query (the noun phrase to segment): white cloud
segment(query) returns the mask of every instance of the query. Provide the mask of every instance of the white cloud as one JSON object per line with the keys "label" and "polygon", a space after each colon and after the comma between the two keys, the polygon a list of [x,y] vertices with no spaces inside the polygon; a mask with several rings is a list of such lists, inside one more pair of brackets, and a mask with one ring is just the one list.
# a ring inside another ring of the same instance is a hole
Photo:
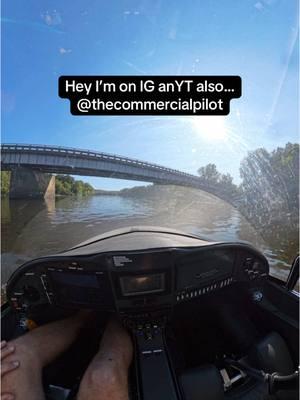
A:
{"label": "white cloud", "polygon": [[131,10],[126,10],[122,13],[126,16],[129,15],[140,15],[140,11],[136,10],[130,11]]}
{"label": "white cloud", "polygon": [[71,49],[67,49],[63,47],[59,48],[59,53],[63,55],[66,54],[70,53],[73,51]]}

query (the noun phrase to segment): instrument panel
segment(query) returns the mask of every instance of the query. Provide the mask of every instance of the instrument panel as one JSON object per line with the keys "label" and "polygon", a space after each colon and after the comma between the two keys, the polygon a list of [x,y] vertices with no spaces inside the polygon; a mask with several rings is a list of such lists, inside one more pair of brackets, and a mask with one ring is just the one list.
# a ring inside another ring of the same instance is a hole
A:
{"label": "instrument panel", "polygon": [[67,252],[59,255],[37,259],[23,265],[13,275],[7,285],[7,295],[9,303],[16,311],[27,312],[39,306],[50,305],[66,308],[88,308],[106,311],[116,311],[124,315],[145,312],[149,310],[164,310],[168,312],[179,303],[194,300],[239,283],[257,287],[263,284],[269,270],[268,262],[263,255],[249,245],[237,243],[222,243],[189,247],[181,246],[154,249],[140,249],[135,251],[109,252],[90,254],[71,254]]}

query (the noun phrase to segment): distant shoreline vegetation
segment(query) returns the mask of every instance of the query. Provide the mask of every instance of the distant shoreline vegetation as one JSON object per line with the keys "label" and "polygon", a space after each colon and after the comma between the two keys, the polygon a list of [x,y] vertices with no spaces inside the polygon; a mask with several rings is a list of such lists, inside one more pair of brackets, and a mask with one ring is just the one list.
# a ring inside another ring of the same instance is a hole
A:
{"label": "distant shoreline vegetation", "polygon": [[[66,175],[56,175],[55,184],[55,192],[56,196],[77,196],[77,195],[81,196],[94,195],[95,189],[88,183],[84,182],[81,180],[75,180],[72,176]],[[1,171],[1,197],[5,197],[9,195],[10,183],[10,176],[12,174],[8,171]]]}
{"label": "distant shoreline vegetation", "polygon": [[58,175],[56,176],[55,185],[55,189],[56,195],[61,196],[70,196],[74,195],[85,196],[94,194],[94,188],[88,183],[84,182],[81,180],[77,180],[72,177],[73,176],[65,175]]}

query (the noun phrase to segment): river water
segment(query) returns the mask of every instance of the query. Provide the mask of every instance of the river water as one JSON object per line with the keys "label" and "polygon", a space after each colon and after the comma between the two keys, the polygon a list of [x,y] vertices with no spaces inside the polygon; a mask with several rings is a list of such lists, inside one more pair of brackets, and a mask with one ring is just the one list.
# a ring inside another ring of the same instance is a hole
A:
{"label": "river water", "polygon": [[25,261],[43,255],[52,254],[68,248],[94,236],[110,230],[122,227],[137,225],[157,225],[180,229],[190,233],[195,233],[205,238],[217,241],[233,241],[240,240],[249,242],[262,251],[269,259],[272,273],[283,278],[287,276],[289,265],[295,254],[287,254],[283,247],[278,244],[278,240],[266,243],[238,211],[223,201],[199,190],[169,186],[162,186],[155,189],[143,190],[129,196],[107,195],[96,195],[81,198],[69,197],[48,201],[29,199],[15,200],[3,199],[1,221],[2,225],[2,285],[6,282],[12,272]]}

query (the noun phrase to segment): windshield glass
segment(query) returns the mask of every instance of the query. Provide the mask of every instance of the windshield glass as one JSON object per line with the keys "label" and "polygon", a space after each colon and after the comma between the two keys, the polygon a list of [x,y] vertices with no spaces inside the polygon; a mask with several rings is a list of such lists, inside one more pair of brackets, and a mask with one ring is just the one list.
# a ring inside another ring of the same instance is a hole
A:
{"label": "windshield glass", "polygon": [[[2,143],[48,145],[48,152],[53,152],[53,146],[85,150],[109,153],[112,168],[99,176],[91,169],[89,174],[74,168],[74,154],[64,157],[65,171],[59,174],[50,165],[47,171],[36,168],[29,170],[19,163],[2,166],[2,275],[4,283],[15,268],[28,259],[62,250],[98,234],[120,227],[135,225],[156,225],[177,228],[214,241],[228,241],[245,240],[262,250],[269,259],[272,273],[283,279],[287,275],[289,266],[298,250],[298,181],[299,177],[298,112],[298,2],[276,0],[230,1],[106,1],[4,1],[2,8]],[[229,116],[71,116],[69,101],[58,97],[58,78],[62,75],[239,75],[242,79],[242,97],[232,100]],[[140,177],[148,167],[142,161],[198,176],[201,181],[198,188],[174,185],[167,179],[169,171],[155,165],[158,176],[165,178],[164,182]],[[120,177],[123,156],[128,158],[126,166],[134,162],[138,169]],[[37,197],[32,189],[36,182],[43,187]]]}

